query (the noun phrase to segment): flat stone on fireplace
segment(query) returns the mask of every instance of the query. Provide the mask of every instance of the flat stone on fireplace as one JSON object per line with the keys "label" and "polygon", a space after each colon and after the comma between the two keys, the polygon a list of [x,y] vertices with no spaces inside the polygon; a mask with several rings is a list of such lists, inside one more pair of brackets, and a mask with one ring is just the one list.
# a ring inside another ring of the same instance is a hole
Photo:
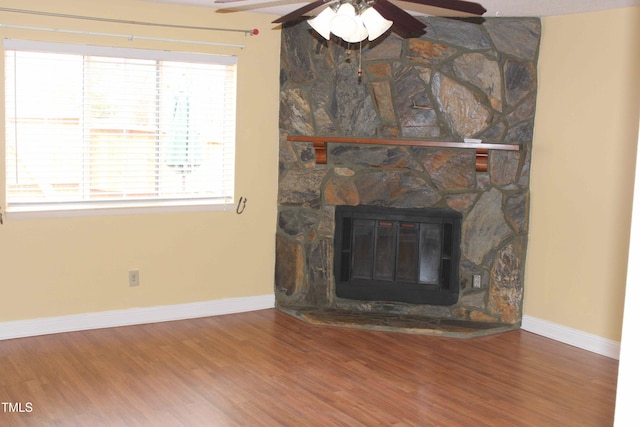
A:
{"label": "flat stone on fireplace", "polygon": [[325,308],[299,307],[285,307],[279,306],[279,310],[294,317],[313,325],[354,328],[373,330],[458,338],[470,338],[489,335],[519,329],[519,324],[508,324],[493,322],[484,322],[428,317],[394,313],[366,312],[352,312],[344,310]]}

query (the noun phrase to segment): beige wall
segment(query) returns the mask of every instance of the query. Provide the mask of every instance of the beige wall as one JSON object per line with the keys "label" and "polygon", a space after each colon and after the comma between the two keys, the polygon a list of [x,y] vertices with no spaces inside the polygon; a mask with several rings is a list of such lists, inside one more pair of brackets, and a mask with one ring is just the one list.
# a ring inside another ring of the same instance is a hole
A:
{"label": "beige wall", "polygon": [[640,7],[587,14],[544,18],[539,63],[539,87],[532,159],[530,235],[526,269],[524,314],[613,340],[620,340],[625,285],[636,148],[637,143],[640,77]]}
{"label": "beige wall", "polygon": [[[183,7],[131,0],[57,0],[16,1],[2,1],[2,7],[39,10],[90,16],[224,28],[259,29],[259,36],[250,36],[240,33],[163,29],[50,18],[13,13],[0,12],[0,21],[5,24],[66,28],[97,32],[139,34],[147,36],[244,44],[244,49],[161,43],[6,29],[0,29],[2,37],[55,40],[149,48],[163,48],[238,55],[238,111],[236,197],[243,196],[248,199],[244,215],[237,215],[234,211],[218,212],[37,219],[8,219],[0,229],[0,321],[6,321],[110,310],[184,303],[273,293],[277,179],[279,59],[280,33],[270,22],[274,17],[252,14],[217,14],[211,9]],[[141,287],[129,289],[127,271],[134,268],[140,269]]]}

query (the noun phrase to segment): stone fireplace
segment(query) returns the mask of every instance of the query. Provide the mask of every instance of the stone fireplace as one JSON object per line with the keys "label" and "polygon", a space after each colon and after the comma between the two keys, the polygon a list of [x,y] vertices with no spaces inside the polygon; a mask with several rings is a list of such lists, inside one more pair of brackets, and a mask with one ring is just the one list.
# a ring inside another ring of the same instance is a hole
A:
{"label": "stone fireplace", "polygon": [[[529,177],[537,84],[536,71],[541,21],[529,18],[490,18],[479,24],[467,20],[426,17],[427,34],[417,39],[402,39],[393,33],[371,45],[345,46],[317,38],[304,21],[282,29],[280,113],[280,164],[275,288],[277,306],[287,312],[318,311],[353,315],[372,314],[403,316],[458,325],[468,323],[517,327],[521,320],[528,227]],[[392,298],[357,299],[344,297],[334,273],[336,214],[337,206],[449,210],[460,216],[460,254],[455,281],[458,293],[450,304],[399,301]],[[406,145],[328,144],[326,164],[318,164],[312,143],[287,140],[290,135],[360,137],[406,140],[457,141],[473,137],[492,144],[518,144],[519,151],[489,150],[486,172],[476,170],[476,150],[459,147],[425,147]],[[480,287],[472,287],[472,276],[480,276]]]}

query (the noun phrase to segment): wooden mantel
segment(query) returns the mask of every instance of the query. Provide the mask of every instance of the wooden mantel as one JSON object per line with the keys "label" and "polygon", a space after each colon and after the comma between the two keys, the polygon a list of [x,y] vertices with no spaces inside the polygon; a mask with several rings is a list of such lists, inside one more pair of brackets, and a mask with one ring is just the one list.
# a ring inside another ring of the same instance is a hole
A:
{"label": "wooden mantel", "polygon": [[287,141],[312,142],[314,147],[317,164],[327,164],[327,143],[379,145],[411,146],[416,147],[429,147],[452,148],[475,149],[476,153],[476,171],[482,172],[486,172],[488,168],[488,150],[495,150],[519,151],[521,146],[513,144],[502,144],[475,142],[457,142],[435,141],[409,140],[367,138],[342,137],[316,136],[309,136],[289,135]]}

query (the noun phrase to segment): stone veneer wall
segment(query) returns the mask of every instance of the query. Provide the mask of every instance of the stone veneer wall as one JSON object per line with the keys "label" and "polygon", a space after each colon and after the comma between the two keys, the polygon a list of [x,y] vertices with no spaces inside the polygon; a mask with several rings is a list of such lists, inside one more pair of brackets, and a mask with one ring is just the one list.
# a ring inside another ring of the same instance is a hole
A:
{"label": "stone veneer wall", "polygon": [[[480,321],[495,321],[513,324],[521,321],[524,264],[527,244],[529,200],[529,171],[537,85],[536,70],[541,25],[539,19],[488,19],[482,24],[443,18],[424,18],[428,32],[420,38],[403,39],[393,34],[362,48],[362,77],[358,77],[359,50],[319,39],[305,22],[282,29],[281,73],[279,210],[276,243],[276,300],[278,305],[345,309],[355,311],[382,311]],[[460,273],[461,295],[458,304],[449,307],[346,300],[335,297],[333,274],[334,207],[341,204],[404,207],[449,207],[463,213],[462,257]],[[286,142],[286,135],[318,135],[459,141],[470,136],[494,143],[521,144],[521,152],[490,151],[488,172],[475,172],[475,150],[329,144],[327,165],[315,165],[311,143]],[[471,287],[472,274],[482,274],[482,288]]]}

